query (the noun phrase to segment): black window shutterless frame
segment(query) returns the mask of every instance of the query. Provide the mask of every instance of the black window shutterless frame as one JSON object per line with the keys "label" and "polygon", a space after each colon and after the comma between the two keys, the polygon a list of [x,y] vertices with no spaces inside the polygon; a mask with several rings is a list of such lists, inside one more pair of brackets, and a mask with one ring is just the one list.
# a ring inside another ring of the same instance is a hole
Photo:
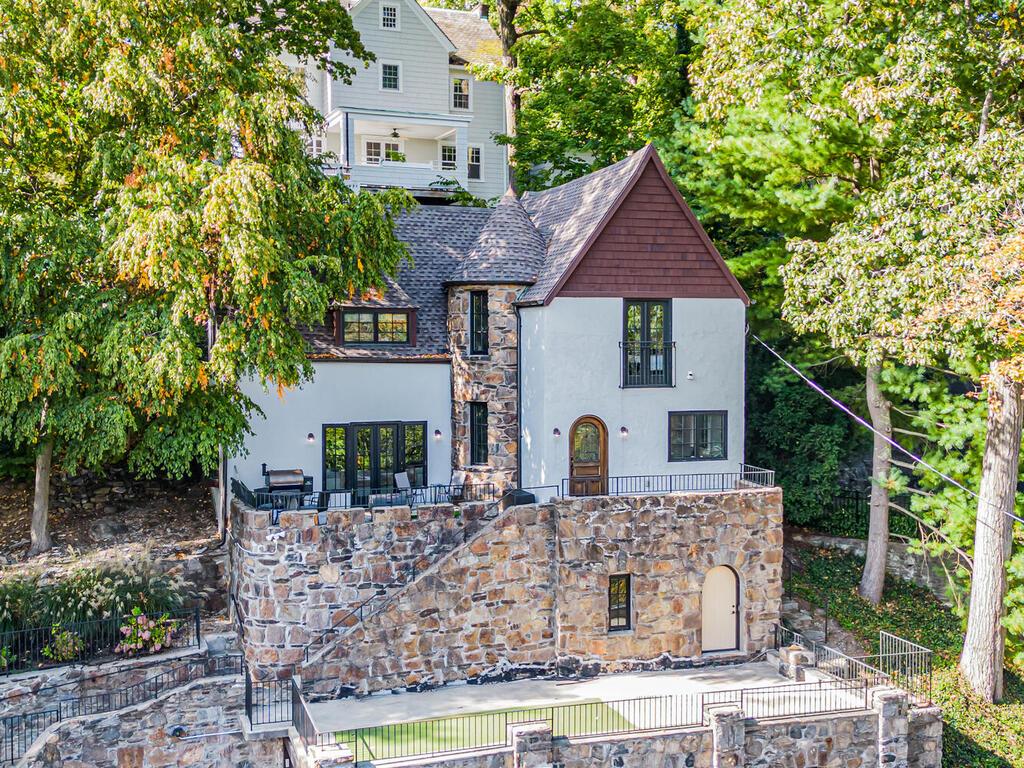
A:
{"label": "black window shutterless frame", "polygon": [[488,410],[486,402],[469,402],[470,452],[470,464],[475,465],[486,465],[488,461],[489,448],[488,443]]}
{"label": "black window shutterless frame", "polygon": [[487,355],[489,351],[489,324],[488,293],[485,289],[480,291],[472,291],[470,297],[470,313],[469,355]]}
{"label": "black window shutterless frame", "polygon": [[608,625],[609,631],[620,631],[632,629],[631,608],[631,579],[629,574],[617,574],[609,576],[609,621]]}
{"label": "black window shutterless frame", "polygon": [[[370,430],[370,451],[368,469],[370,476],[368,488],[377,489],[388,489],[394,486],[393,474],[404,471],[409,473],[412,486],[425,485],[427,477],[427,421],[414,422],[373,422],[322,424],[322,477],[325,491],[355,489],[357,482],[356,474],[359,457],[357,438],[358,432]],[[329,461],[329,457],[345,462],[340,474],[343,479],[343,485],[336,487],[328,487],[328,467],[335,468]],[[390,437],[389,430],[393,430],[393,446],[382,462],[380,453],[382,427]],[[343,432],[343,448],[329,441],[329,433]],[[406,445],[409,439],[418,441],[418,445]],[[388,476],[382,476],[381,471],[387,471]]]}

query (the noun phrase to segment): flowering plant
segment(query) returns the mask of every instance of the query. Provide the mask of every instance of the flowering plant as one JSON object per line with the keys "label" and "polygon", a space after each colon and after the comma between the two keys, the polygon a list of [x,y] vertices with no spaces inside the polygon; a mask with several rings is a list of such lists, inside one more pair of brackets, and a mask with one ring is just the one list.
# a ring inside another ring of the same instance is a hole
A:
{"label": "flowering plant", "polygon": [[64,629],[55,624],[51,629],[50,641],[42,650],[42,656],[54,662],[65,662],[74,660],[81,654],[84,648],[84,641],[77,633],[69,629]]}
{"label": "flowering plant", "polygon": [[169,614],[165,613],[157,618],[148,617],[139,607],[134,607],[130,616],[126,618],[120,629],[121,641],[115,648],[115,652],[130,655],[141,653],[157,652],[171,647],[174,631],[176,627],[175,622],[169,620]]}

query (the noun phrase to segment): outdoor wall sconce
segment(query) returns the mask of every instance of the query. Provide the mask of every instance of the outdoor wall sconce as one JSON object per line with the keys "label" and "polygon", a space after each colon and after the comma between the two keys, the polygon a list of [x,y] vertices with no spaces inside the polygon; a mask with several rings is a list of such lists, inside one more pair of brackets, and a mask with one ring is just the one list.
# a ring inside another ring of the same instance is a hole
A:
{"label": "outdoor wall sconce", "polygon": [[552,432],[553,437],[557,438],[561,436],[561,432],[559,428],[555,427]]}
{"label": "outdoor wall sconce", "polygon": [[620,435],[623,439],[627,438],[629,434],[629,430],[626,426],[622,426],[619,431]]}
{"label": "outdoor wall sconce", "polygon": [[435,429],[433,435],[435,441],[439,441],[442,437],[442,433],[440,429]]}
{"label": "outdoor wall sconce", "polygon": [[306,439],[308,443],[314,443],[315,441],[315,435],[311,432],[307,434]]}

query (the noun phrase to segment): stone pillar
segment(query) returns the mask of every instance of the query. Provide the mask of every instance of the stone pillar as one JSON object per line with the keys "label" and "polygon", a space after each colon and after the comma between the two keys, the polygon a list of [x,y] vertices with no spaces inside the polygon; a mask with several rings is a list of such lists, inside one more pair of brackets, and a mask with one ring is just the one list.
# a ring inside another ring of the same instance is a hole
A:
{"label": "stone pillar", "polygon": [[513,768],[543,768],[552,764],[552,734],[551,725],[546,721],[509,725],[509,740],[513,746]]}
{"label": "stone pillar", "polygon": [[712,768],[738,768],[744,764],[745,730],[745,714],[741,708],[732,704],[724,704],[707,708],[707,712],[710,718],[712,735]]}
{"label": "stone pillar", "polygon": [[942,746],[943,726],[941,710],[937,707],[932,706],[911,709],[908,714],[908,734],[909,752],[908,761],[910,768],[940,768],[942,761]]}
{"label": "stone pillar", "polygon": [[878,747],[879,765],[883,768],[908,768],[908,758],[909,748],[908,737],[909,729],[908,712],[909,704],[906,692],[896,689],[886,688],[874,693],[873,709],[877,712],[879,721],[878,730]]}
{"label": "stone pillar", "polygon": [[814,666],[815,660],[814,653],[794,644],[794,646],[779,648],[779,673],[796,682],[803,682],[805,678],[805,669]]}

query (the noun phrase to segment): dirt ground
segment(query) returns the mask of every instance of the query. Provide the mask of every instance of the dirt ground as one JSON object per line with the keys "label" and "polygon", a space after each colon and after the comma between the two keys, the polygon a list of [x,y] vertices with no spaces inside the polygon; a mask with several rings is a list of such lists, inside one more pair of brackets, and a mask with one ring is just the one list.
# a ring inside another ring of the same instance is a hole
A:
{"label": "dirt ground", "polygon": [[0,577],[16,572],[56,570],[69,565],[85,565],[118,557],[131,557],[146,553],[163,557],[196,554],[219,543],[209,487],[203,482],[147,482],[143,485],[113,481],[55,488],[48,528],[55,544],[50,552],[28,558],[32,491],[31,482],[0,480]]}

